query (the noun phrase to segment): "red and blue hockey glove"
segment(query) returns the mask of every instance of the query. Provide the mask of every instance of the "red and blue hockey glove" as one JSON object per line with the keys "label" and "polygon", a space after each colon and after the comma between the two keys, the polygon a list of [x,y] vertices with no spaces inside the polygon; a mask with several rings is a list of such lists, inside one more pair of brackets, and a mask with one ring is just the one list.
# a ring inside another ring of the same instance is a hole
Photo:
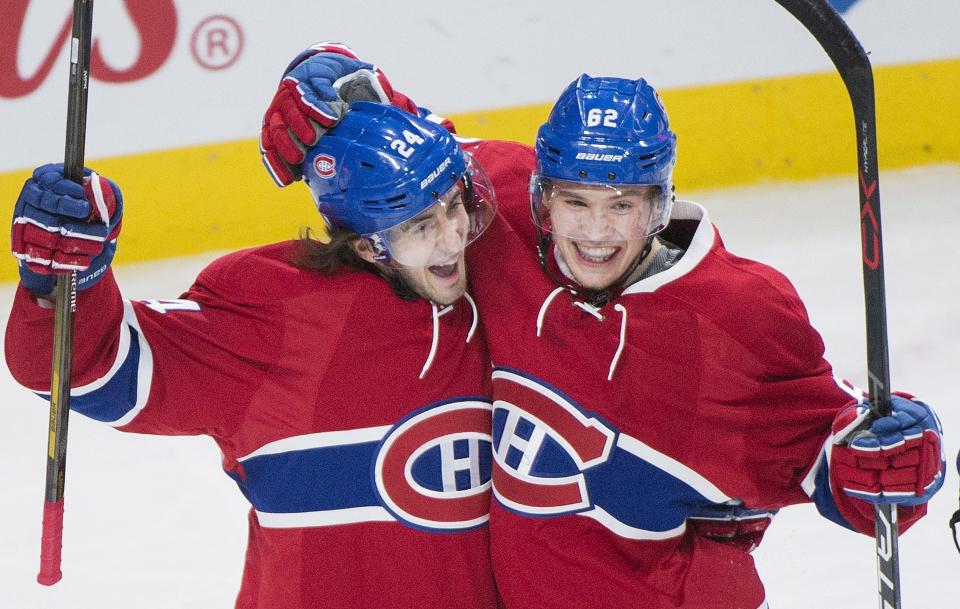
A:
{"label": "red and blue hockey glove", "polygon": [[943,485],[946,466],[942,451],[942,429],[936,416],[927,404],[906,394],[893,394],[891,398],[891,416],[873,419],[866,404],[854,403],[847,406],[836,416],[832,427],[834,442],[831,453],[830,470],[833,485],[850,495],[874,504],[889,503],[910,506],[926,503]]}
{"label": "red and blue hockey glove", "polygon": [[338,43],[327,42],[315,45],[298,55],[287,68],[275,95],[264,116],[260,139],[260,149],[263,162],[277,184],[284,187],[301,178],[299,167],[306,149],[315,144],[323,133],[338,122],[350,102],[363,100],[390,103],[393,91],[385,77],[372,64],[361,61],[351,49]]}
{"label": "red and blue hockey glove", "polygon": [[752,552],[760,543],[766,530],[769,526],[776,511],[758,510],[748,509],[737,503],[733,504],[702,506],[688,517],[687,523],[694,533],[720,543],[736,547],[745,552]]}
{"label": "red and blue hockey glove", "polygon": [[55,275],[77,271],[77,290],[91,288],[105,273],[113,260],[122,217],[122,195],[117,185],[89,170],[84,170],[83,186],[63,177],[63,164],[51,164],[39,167],[25,183],[15,205],[11,236],[11,251],[19,261],[19,271],[22,284],[35,295],[44,296],[52,293],[55,283]]}

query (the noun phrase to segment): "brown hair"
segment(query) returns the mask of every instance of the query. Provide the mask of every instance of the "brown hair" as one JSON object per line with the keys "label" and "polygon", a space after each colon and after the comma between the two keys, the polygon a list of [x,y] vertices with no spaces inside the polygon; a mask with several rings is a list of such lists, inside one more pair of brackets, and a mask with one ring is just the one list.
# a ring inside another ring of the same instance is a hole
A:
{"label": "brown hair", "polygon": [[406,300],[422,298],[410,289],[398,274],[363,259],[354,248],[354,243],[363,238],[357,233],[349,229],[339,228],[328,229],[328,241],[322,241],[314,237],[311,229],[307,227],[302,229],[291,262],[297,268],[320,273],[326,276],[338,275],[346,270],[368,272],[384,279],[399,297]]}
{"label": "brown hair", "polygon": [[346,268],[380,274],[379,269],[373,264],[362,259],[354,248],[354,243],[361,238],[356,232],[348,229],[328,229],[328,240],[323,241],[315,237],[311,228],[307,227],[301,230],[295,253],[291,262],[298,268],[315,271],[328,276],[338,274]]}

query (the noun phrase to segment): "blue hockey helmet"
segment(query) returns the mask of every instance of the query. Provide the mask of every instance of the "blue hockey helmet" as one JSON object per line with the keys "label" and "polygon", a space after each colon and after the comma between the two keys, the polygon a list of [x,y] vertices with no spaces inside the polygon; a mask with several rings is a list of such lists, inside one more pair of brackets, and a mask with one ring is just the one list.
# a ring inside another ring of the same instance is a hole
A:
{"label": "blue hockey helmet", "polygon": [[[616,236],[620,239],[645,239],[663,230],[668,222],[673,199],[672,171],[676,161],[676,134],[670,130],[666,112],[658,93],[644,79],[634,80],[610,77],[594,78],[584,74],[569,85],[556,102],[547,121],[539,129],[536,144],[537,172],[531,183],[532,206],[536,220],[543,230],[556,233],[567,230],[551,221],[549,197],[556,187],[565,183],[574,188],[592,185],[610,190],[613,196],[636,187],[647,187],[651,208],[632,226],[621,227]],[[584,238],[580,235],[565,235],[575,238]]]}
{"label": "blue hockey helmet", "polygon": [[458,253],[483,232],[494,216],[496,203],[489,180],[471,156],[463,151],[452,135],[443,127],[394,107],[370,102],[355,102],[337,126],[322,135],[314,147],[307,151],[301,169],[316,205],[328,226],[352,230],[368,240],[378,261],[416,267],[437,264]]}

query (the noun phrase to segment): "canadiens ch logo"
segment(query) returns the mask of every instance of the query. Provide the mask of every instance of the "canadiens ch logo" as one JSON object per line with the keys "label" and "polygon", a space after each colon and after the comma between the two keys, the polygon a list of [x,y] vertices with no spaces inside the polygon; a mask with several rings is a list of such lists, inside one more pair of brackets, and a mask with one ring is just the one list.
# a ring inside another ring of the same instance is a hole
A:
{"label": "canadiens ch logo", "polygon": [[336,161],[332,156],[324,154],[318,154],[313,161],[315,170],[319,177],[327,179],[332,178],[336,173]]}
{"label": "canadiens ch logo", "polygon": [[254,507],[261,526],[272,528],[291,528],[347,525],[364,522],[399,522],[407,526],[433,532],[463,531],[483,526],[488,522],[491,479],[491,440],[490,435],[491,403],[472,397],[436,403],[417,410],[393,425],[326,431],[282,438],[268,443],[224,467]]}
{"label": "canadiens ch logo", "polygon": [[493,381],[495,401],[493,407],[494,469],[493,478],[495,495],[504,505],[518,511],[536,515],[551,515],[584,511],[592,506],[584,472],[604,463],[610,458],[618,433],[598,418],[584,411],[562,394],[532,379],[510,371],[500,369],[494,372]]}
{"label": "canadiens ch logo", "polygon": [[479,401],[458,401],[430,406],[413,414],[393,427],[382,440],[374,466],[374,480],[381,499],[388,511],[401,521],[411,526],[433,530],[463,530],[484,525],[488,519],[491,478],[490,403]]}
{"label": "canadiens ch logo", "polygon": [[732,499],[690,467],[636,438],[618,430],[597,415],[585,409],[558,390],[530,375],[506,368],[497,368],[493,374],[493,492],[499,504],[520,515],[536,517],[550,517],[569,514],[591,518],[618,536],[631,539],[665,539],[683,534],[686,520],[693,507],[727,503]]}

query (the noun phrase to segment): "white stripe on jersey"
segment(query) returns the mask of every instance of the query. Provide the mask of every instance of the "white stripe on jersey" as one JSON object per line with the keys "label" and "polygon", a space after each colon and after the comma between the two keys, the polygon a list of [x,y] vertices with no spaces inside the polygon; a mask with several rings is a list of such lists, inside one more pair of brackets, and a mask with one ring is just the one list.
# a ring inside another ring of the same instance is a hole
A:
{"label": "white stripe on jersey", "polygon": [[127,326],[120,331],[122,335],[126,334],[129,343],[129,328],[135,329],[138,335],[139,355],[139,360],[137,364],[136,381],[137,385],[136,400],[132,408],[121,418],[109,424],[115,427],[120,427],[129,423],[141,412],[146,405],[150,392],[152,383],[153,365],[152,351],[140,326],[133,307],[131,301],[124,299],[123,304],[124,310],[122,322]]}
{"label": "white stripe on jersey", "polygon": [[686,522],[683,523],[673,529],[662,531],[652,531],[638,528],[627,525],[617,519],[598,506],[590,510],[577,515],[587,517],[597,521],[617,535],[626,539],[641,540],[661,540],[670,539],[682,535],[686,529]]}
{"label": "white stripe on jersey", "polygon": [[295,528],[332,526],[365,522],[392,522],[396,520],[387,510],[379,506],[360,507],[312,512],[292,513],[273,513],[256,511],[257,518],[261,526],[265,528]]}
{"label": "white stripe on jersey", "polygon": [[392,427],[391,425],[382,426],[356,429],[321,432],[284,438],[266,444],[246,455],[238,458],[239,463],[249,459],[260,456],[325,447],[380,441]]}

